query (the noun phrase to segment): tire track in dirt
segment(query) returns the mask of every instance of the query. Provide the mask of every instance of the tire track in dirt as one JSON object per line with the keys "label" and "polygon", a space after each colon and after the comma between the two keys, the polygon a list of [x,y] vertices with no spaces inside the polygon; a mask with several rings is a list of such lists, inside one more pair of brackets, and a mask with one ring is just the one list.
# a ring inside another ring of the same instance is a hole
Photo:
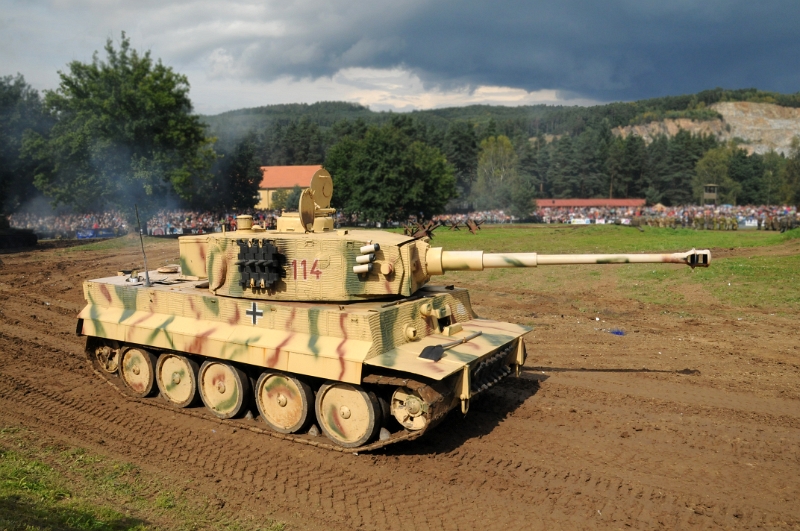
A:
{"label": "tire track in dirt", "polygon": [[[523,407],[514,414],[529,421],[514,425],[509,437],[524,437],[528,425],[537,425],[543,434],[539,452],[545,461],[567,458],[573,465],[592,470],[612,470],[624,477],[635,476],[637,471],[647,471],[646,475],[639,474],[639,482],[663,490],[687,493],[701,493],[721,502],[738,499],[769,514],[783,514],[786,520],[798,522],[798,509],[789,503],[800,495],[797,485],[786,485],[785,476],[800,472],[797,430],[729,420],[725,411],[706,410],[707,416],[682,415],[674,409],[683,409],[680,404],[654,405],[646,401],[616,400],[613,395],[602,397],[596,391],[576,399],[577,393],[562,393],[557,382],[546,390],[558,392],[560,396],[543,396],[537,407]],[[741,495],[741,485],[759,484],[758,490]],[[633,419],[627,414],[631,410],[638,412]],[[589,395],[597,401],[586,401]]]}
{"label": "tire track in dirt", "polygon": [[[572,471],[564,473],[558,473],[550,469],[526,466],[523,470],[528,480],[516,485],[517,489],[524,493],[524,500],[512,495],[511,500],[517,500],[521,503],[531,503],[530,495],[532,491],[530,481],[540,479],[541,483],[551,485],[543,490],[543,495],[536,502],[544,507],[548,507],[552,514],[566,515],[569,509],[577,503],[573,495],[565,495],[574,484],[591,482],[592,476],[584,478]],[[495,488],[501,492],[508,490],[508,478],[515,475],[511,467],[518,469],[522,466],[522,462],[513,463],[509,461],[505,463],[493,456],[486,460],[478,459],[477,454],[469,459],[468,474],[473,480],[465,484],[476,491],[484,490],[487,485],[494,485],[495,478],[499,478],[499,484]],[[118,437],[120,429],[105,430],[109,438],[117,438],[121,444],[131,444],[142,446],[146,450],[163,452],[163,445],[153,445],[162,442],[169,427],[155,421],[157,435],[154,439],[146,438],[142,435]],[[90,423],[90,428],[82,433],[86,435],[95,432],[108,425],[119,425],[126,419],[118,415],[101,417],[100,423]],[[184,461],[190,461],[192,455],[199,455],[208,454],[209,448],[205,446],[193,446],[180,453],[173,451],[166,457],[177,458]],[[370,492],[368,496],[362,496],[356,487],[363,483],[363,478],[352,476],[350,482],[345,482],[343,486],[347,489],[349,483],[353,488],[352,493],[356,499],[369,499],[371,504],[376,492]],[[211,469],[224,476],[232,476],[239,469],[236,460],[230,468],[220,468],[215,465]],[[626,518],[631,519],[631,511],[621,511],[611,507],[606,502],[601,504],[606,510],[607,515],[610,509],[612,514],[627,514]],[[85,405],[88,409],[83,412],[94,416],[103,409],[96,407],[90,407],[79,400],[78,405]],[[617,491],[626,489],[625,484],[617,480],[604,480],[607,485],[616,484]],[[343,518],[342,522],[349,524],[358,523],[347,519],[347,513],[340,510],[333,512]],[[328,476],[330,480],[341,479],[341,470],[332,470]],[[137,434],[146,427],[140,423],[132,425],[125,423]],[[52,410],[54,405],[38,403],[33,406],[39,409]],[[75,427],[75,421],[70,421],[66,425],[62,424],[67,433]],[[602,497],[593,497],[588,493],[581,492],[597,505]],[[449,513],[451,507],[464,509],[462,507],[452,507],[452,503],[443,505],[439,509]],[[408,492],[407,484],[403,489],[404,495],[425,495],[421,492]],[[26,396],[36,390],[29,387],[23,390]],[[646,519],[639,519],[636,523],[641,524],[653,523]],[[461,496],[455,500],[459,506],[466,501]],[[221,452],[211,452],[211,457],[221,458]],[[290,503],[291,498],[282,498],[282,504]],[[462,423],[458,428],[462,430],[466,427],[469,432],[469,427]],[[60,414],[58,418],[70,418],[70,415]],[[626,491],[633,493],[633,489],[629,484]],[[375,519],[367,518],[366,521],[382,521],[382,519]],[[67,405],[72,406],[77,405],[72,401],[68,401]],[[299,484],[290,484],[289,487],[297,488]],[[146,421],[147,427],[152,427],[151,421]],[[207,460],[202,460],[205,467],[209,464]],[[385,524],[387,528],[392,528],[387,520]],[[508,394],[513,394],[502,388],[498,388]],[[257,469],[252,478],[258,478]],[[403,509],[396,506],[394,508],[399,512]],[[34,370],[33,366],[25,368],[29,370]],[[361,511],[362,516],[370,512]],[[316,474],[310,469],[311,477]],[[286,493],[286,485],[281,490]],[[318,494],[322,495],[322,486]],[[330,495],[333,495],[333,489],[330,489]],[[444,520],[437,522],[444,525]],[[673,524],[680,523],[673,520]],[[566,480],[573,478],[571,482]],[[683,505],[687,505],[685,499]],[[381,503],[385,509],[385,503]],[[509,526],[513,522],[507,522]],[[641,513],[641,510],[634,512]],[[47,419],[42,421],[47,423]],[[189,437],[193,436],[190,432]],[[587,490],[584,486],[583,491]],[[277,475],[273,479],[277,479]],[[673,505],[677,502],[673,501]]]}
{"label": "tire track in dirt", "polygon": [[[18,256],[6,257],[0,281],[0,419],[117,454],[139,464],[195,479],[200,489],[235,506],[261,507],[298,528],[333,529],[468,529],[492,527],[514,529],[696,528],[800,527],[797,483],[788,479],[799,475],[797,415],[791,413],[792,400],[770,412],[770,398],[762,394],[747,408],[747,391],[736,404],[724,408],[729,395],[704,377],[559,373],[507,380],[473,405],[466,420],[454,414],[423,439],[368,455],[342,455],[272,439],[207,420],[128,402],[96,378],[84,361],[82,339],[74,337],[74,312],[83,305],[80,280],[92,274],[81,270],[86,262],[100,277],[136,255],[98,258],[95,252],[74,260],[34,253],[18,262]],[[630,337],[625,366],[643,366],[634,354],[641,345],[662,340],[667,328],[651,321],[641,325],[642,337]],[[714,320],[693,325],[711,349],[730,341]],[[566,338],[544,355],[564,357],[564,367],[581,362],[574,353],[575,338]],[[580,330],[572,333],[594,349],[616,349],[614,342],[593,340]],[[505,301],[486,300],[486,314],[506,315]],[[51,275],[29,275],[42,261]],[[555,321],[553,330],[570,330]]]}
{"label": "tire track in dirt", "polygon": [[[423,491],[406,482],[385,485],[379,480],[368,481],[339,467],[320,468],[315,464],[290,462],[297,474],[281,475],[273,458],[264,463],[264,453],[246,440],[231,438],[220,445],[211,445],[192,430],[177,439],[171,432],[175,426],[126,408],[110,411],[101,405],[92,405],[81,399],[66,398],[55,392],[42,391],[16,378],[1,374],[0,400],[26,403],[32,409],[25,417],[93,441],[100,435],[104,445],[113,440],[117,444],[138,447],[140,454],[199,466],[217,477],[228,478],[225,488],[231,488],[230,479],[263,488],[270,479],[275,502],[299,509],[307,503],[324,508],[323,496],[328,497],[334,518],[325,523],[359,527],[363,522],[381,523],[386,529],[403,528],[392,525],[391,514],[403,514],[403,507],[396,502],[398,488],[401,502],[409,496],[425,495]],[[599,507],[598,516],[607,515],[611,522],[622,519],[636,526],[652,525],[656,522],[671,526],[696,525],[708,519],[720,526],[731,526],[728,507],[709,503],[698,496],[694,499],[663,492],[647,486],[634,485],[617,478],[604,478],[583,470],[558,470],[550,467],[532,466],[526,462],[484,456],[457,450],[436,461],[436,469],[450,468],[467,471],[468,481],[456,481],[457,488],[468,496],[456,498],[463,504],[460,510],[467,506],[470,492],[489,502],[499,494],[509,501],[544,507],[551,516],[567,517],[580,512],[582,522],[589,505]],[[452,504],[436,504],[430,513],[417,509],[415,525],[445,526],[445,520],[452,522]],[[751,509],[736,517],[745,526],[771,520],[769,515]],[[513,525],[520,515],[505,523],[490,510],[488,516],[509,528],[525,528]],[[353,501],[357,505],[367,503],[357,514],[346,511]],[[687,511],[678,511],[678,507],[691,508],[691,514],[682,519],[675,517]],[[412,474],[427,469],[419,464],[408,469]],[[304,482],[301,477],[315,478],[313,492],[310,481]],[[488,506],[483,505],[480,515],[486,518]],[[336,483],[339,490],[347,494],[337,499]],[[619,501],[610,503],[612,497]]]}
{"label": "tire track in dirt", "polygon": [[[668,485],[669,474],[661,477],[657,474],[643,478],[638,483],[623,479],[617,472],[627,473],[635,451],[621,451],[611,457],[607,452],[588,460],[584,444],[591,446],[591,442],[575,433],[552,433],[548,422],[536,422],[538,434],[531,436],[535,430],[518,426],[496,436],[507,441],[537,440],[537,444],[526,447],[516,443],[497,445],[484,439],[480,448],[468,445],[455,451],[462,461],[453,466],[451,481],[474,482],[476,473],[482,478],[480,485],[494,489],[510,489],[509,498],[520,503],[536,502],[548,506],[551,514],[569,514],[569,509],[591,513],[593,506],[604,515],[612,514],[611,521],[622,521],[639,528],[660,524],[678,528],[703,524],[727,528],[741,526],[748,527],[762,521],[781,521],[779,514],[771,510],[763,510],[744,503],[731,506],[723,496],[709,497],[687,483]],[[484,447],[492,448],[492,453],[505,456],[485,459]],[[566,441],[580,440],[581,444],[570,445]],[[536,495],[540,490],[548,494],[545,498]],[[520,446],[516,451],[509,451],[511,446]],[[536,454],[537,458],[531,460],[531,454]]]}

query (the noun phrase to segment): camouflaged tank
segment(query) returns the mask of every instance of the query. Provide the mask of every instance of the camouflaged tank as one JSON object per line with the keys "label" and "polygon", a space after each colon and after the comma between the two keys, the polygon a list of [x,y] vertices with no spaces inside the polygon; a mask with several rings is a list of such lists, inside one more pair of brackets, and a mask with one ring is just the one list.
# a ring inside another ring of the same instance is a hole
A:
{"label": "camouflaged tank", "polygon": [[[542,255],[534,253],[490,254],[481,251],[453,252],[430,246],[427,241],[389,232],[334,228],[330,204],[332,181],[326,170],[319,170],[301,197],[299,212],[282,214],[275,231],[252,225],[250,216],[239,216],[237,231],[180,237],[180,266],[149,272],[150,284],[138,274],[124,274],[84,282],[87,305],[79,315],[77,333],[87,336],[87,354],[99,372],[135,400],[161,395],[150,403],[167,404],[184,412],[203,411],[254,430],[329,448],[369,449],[417,437],[439,422],[452,408],[466,413],[472,398],[519,370],[527,356],[522,338],[531,328],[476,316],[467,289],[429,284],[430,279],[447,271],[544,265],[665,262],[707,267],[711,256],[706,250],[664,255]],[[251,419],[255,412],[267,426]]]}

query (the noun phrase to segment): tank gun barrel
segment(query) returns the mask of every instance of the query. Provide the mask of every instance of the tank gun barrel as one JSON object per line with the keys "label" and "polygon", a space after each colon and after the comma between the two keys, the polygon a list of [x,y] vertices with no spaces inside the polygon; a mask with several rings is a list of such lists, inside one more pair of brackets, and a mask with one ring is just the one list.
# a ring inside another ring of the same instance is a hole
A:
{"label": "tank gun barrel", "polygon": [[683,264],[693,267],[709,267],[711,255],[709,250],[692,250],[680,253],[662,254],[562,254],[550,255],[534,253],[485,253],[481,251],[446,251],[441,248],[430,248],[426,256],[427,274],[434,275],[443,274],[447,271],[480,271],[490,268],[536,267],[542,265],[612,264],[627,263],[672,263]]}

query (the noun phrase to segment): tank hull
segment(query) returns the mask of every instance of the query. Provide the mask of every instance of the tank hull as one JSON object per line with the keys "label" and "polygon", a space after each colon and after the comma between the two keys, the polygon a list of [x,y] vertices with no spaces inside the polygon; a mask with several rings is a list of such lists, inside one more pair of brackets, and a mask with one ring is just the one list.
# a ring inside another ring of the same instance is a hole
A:
{"label": "tank hull", "polygon": [[[262,374],[276,374],[299,381],[318,395],[323,386],[337,385],[342,389],[365,390],[384,409],[375,418],[375,433],[354,447],[365,448],[413,438],[437,424],[450,410],[460,407],[466,413],[471,398],[510,374],[524,362],[525,353],[521,337],[531,329],[520,325],[479,318],[473,312],[466,289],[429,287],[409,298],[341,304],[250,300],[209,294],[206,280],[188,280],[177,274],[162,274],[150,272],[151,287],[124,275],[84,282],[84,294],[88,305],[79,313],[77,333],[88,337],[87,353],[94,363],[114,357],[117,364],[100,371],[105,377],[123,375],[129,352],[153,357],[150,364],[155,372],[163,358],[188,360],[197,367],[214,361],[241,371],[252,390]],[[423,410],[415,417],[402,417],[397,410],[397,393],[411,393]],[[259,415],[251,400],[258,394],[251,392],[243,407]],[[438,349],[438,356],[431,360],[420,355]],[[305,425],[293,437],[308,438]],[[138,375],[120,378],[123,388]],[[164,396],[163,388],[171,382],[157,382]]]}

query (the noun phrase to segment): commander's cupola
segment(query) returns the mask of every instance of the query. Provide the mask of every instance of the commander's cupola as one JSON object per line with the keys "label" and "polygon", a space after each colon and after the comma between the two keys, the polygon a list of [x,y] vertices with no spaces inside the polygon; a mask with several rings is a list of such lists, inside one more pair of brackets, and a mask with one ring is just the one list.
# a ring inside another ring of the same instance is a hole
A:
{"label": "commander's cupola", "polygon": [[330,207],[333,188],[332,178],[326,169],[318,169],[313,176],[309,188],[303,190],[300,197],[298,212],[283,212],[277,220],[277,231],[290,233],[325,232],[334,231],[334,221],[332,215],[336,210]]}

